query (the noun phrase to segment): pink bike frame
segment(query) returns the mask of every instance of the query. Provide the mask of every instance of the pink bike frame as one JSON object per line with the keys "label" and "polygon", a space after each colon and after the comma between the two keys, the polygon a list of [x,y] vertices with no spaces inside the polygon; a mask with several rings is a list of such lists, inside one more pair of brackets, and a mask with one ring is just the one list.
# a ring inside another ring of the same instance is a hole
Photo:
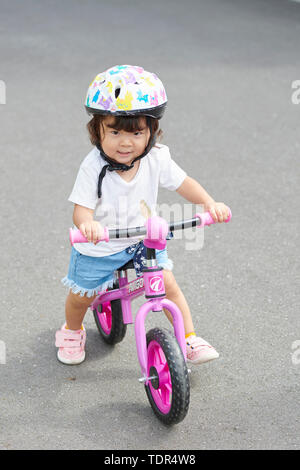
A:
{"label": "pink bike frame", "polygon": [[[182,315],[176,304],[166,298],[163,273],[163,269],[156,266],[144,268],[142,276],[128,283],[127,270],[118,270],[119,276],[119,287],[115,289],[101,293],[94,300],[90,307],[93,310],[97,310],[98,305],[113,300],[120,299],[122,308],[123,318],[124,324],[133,324],[133,319],[131,307],[131,301],[136,298],[144,294],[147,301],[138,310],[135,320],[135,334],[138,358],[143,376],[142,380],[148,385],[149,381],[149,377],[147,377],[148,363],[145,324],[145,320],[150,311],[159,312],[165,308],[169,311],[173,319],[173,323],[174,333],[180,346],[186,361],[186,348],[185,333]],[[145,234],[144,245],[149,249],[163,249],[166,244],[166,238],[168,231],[174,229],[175,226],[169,226],[165,220],[156,216],[148,219],[145,225]],[[186,228],[189,226],[203,227],[214,223],[214,221],[209,213],[197,214],[194,219],[187,221],[183,221],[177,224],[177,228]],[[78,242],[87,242],[87,239],[77,230],[70,229],[70,240],[72,244]],[[110,232],[106,227],[102,240],[108,241]],[[141,234],[141,226],[133,230]],[[230,215],[226,223],[231,219],[231,212]],[[126,232],[132,229],[125,229]],[[116,235],[112,231],[112,236]]]}
{"label": "pink bike frame", "polygon": [[185,334],[182,316],[180,311],[176,304],[165,298],[165,292],[163,274],[162,269],[155,267],[143,272],[142,276],[130,282],[128,280],[126,271],[119,271],[119,288],[100,294],[94,301],[90,307],[92,310],[97,309],[98,305],[105,302],[109,302],[113,300],[120,299],[122,308],[124,324],[133,324],[133,320],[131,306],[131,301],[145,293],[145,297],[149,299],[140,307],[136,315],[135,322],[135,333],[137,353],[143,377],[146,379],[145,383],[148,384],[147,375],[147,348],[146,341],[145,320],[150,311],[157,312],[162,311],[164,307],[169,311],[172,316],[173,320],[174,333],[186,360],[186,349]]}

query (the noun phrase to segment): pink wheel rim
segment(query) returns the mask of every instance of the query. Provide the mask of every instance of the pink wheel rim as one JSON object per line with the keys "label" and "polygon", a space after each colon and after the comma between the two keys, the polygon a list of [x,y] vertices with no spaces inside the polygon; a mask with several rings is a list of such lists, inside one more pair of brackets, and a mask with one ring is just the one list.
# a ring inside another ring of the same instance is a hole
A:
{"label": "pink wheel rim", "polygon": [[159,380],[158,389],[154,388],[150,380],[149,387],[154,401],[159,410],[164,414],[166,414],[170,411],[171,407],[172,399],[172,385],[170,373],[167,361],[164,353],[159,343],[154,340],[149,343],[148,348],[148,376],[150,376],[150,369],[156,369]]}
{"label": "pink wheel rim", "polygon": [[110,302],[106,302],[102,304],[101,305],[101,312],[97,311],[98,318],[102,329],[105,334],[109,335],[111,331],[112,319],[111,307]]}

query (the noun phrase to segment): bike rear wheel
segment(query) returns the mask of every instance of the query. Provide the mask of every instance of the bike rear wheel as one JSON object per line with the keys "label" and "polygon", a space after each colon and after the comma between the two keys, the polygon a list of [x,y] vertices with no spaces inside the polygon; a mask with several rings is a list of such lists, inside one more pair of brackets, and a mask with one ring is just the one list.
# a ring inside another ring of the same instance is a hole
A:
{"label": "bike rear wheel", "polygon": [[190,398],[190,388],[188,372],[184,357],[180,347],[174,334],[165,329],[154,328],[147,333],[148,377],[153,377],[145,387],[146,393],[152,408],[157,417],[165,424],[170,425],[178,423],[184,419],[188,411]]}
{"label": "bike rear wheel", "polygon": [[[103,304],[99,304],[93,311],[95,322],[101,336],[105,342],[111,345],[117,344],[122,341],[126,333],[127,327],[123,322],[123,316],[121,304],[121,301],[117,299],[109,302],[104,302]],[[119,287],[116,284],[114,287],[115,288]]]}

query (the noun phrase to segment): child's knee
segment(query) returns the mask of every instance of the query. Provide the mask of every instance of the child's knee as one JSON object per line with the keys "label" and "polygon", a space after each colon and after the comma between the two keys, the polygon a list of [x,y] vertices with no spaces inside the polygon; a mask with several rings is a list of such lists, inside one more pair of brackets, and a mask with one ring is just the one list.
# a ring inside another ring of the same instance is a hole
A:
{"label": "child's knee", "polygon": [[69,294],[68,299],[75,307],[78,306],[85,306],[87,307],[92,303],[96,296],[90,297],[85,296],[87,295],[82,296],[79,294],[74,294],[74,293],[70,291]]}

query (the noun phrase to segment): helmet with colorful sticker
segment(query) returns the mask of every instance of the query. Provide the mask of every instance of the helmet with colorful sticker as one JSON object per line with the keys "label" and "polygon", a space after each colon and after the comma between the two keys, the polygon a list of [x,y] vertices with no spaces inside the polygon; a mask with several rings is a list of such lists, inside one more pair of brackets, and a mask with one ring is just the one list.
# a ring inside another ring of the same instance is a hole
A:
{"label": "helmet with colorful sticker", "polygon": [[159,119],[163,116],[167,102],[167,96],[163,85],[159,78],[153,73],[145,71],[142,67],[126,65],[115,66],[97,75],[90,85],[87,92],[85,104],[86,109],[89,114],[134,116],[138,115],[147,116]]}

